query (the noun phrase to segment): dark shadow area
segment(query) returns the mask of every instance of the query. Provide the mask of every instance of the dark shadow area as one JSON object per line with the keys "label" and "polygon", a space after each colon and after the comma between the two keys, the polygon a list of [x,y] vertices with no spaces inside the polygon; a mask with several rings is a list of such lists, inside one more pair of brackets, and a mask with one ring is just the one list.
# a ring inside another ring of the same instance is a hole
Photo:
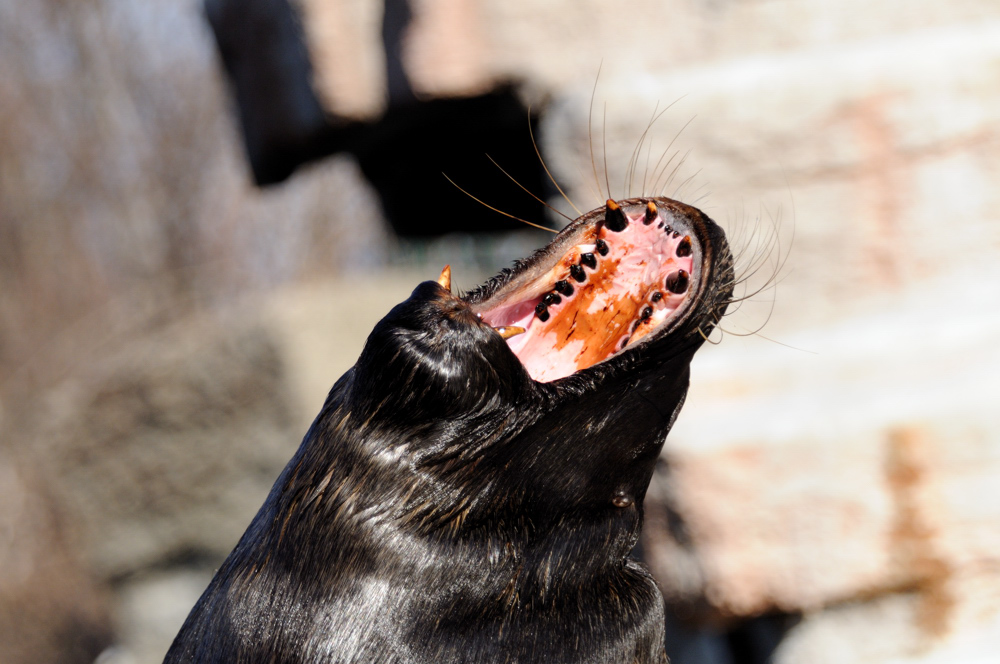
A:
{"label": "dark shadow area", "polygon": [[743,622],[732,629],[725,636],[733,656],[733,664],[766,664],[772,661],[773,654],[789,630],[799,622],[800,616],[791,614],[775,613],[753,618]]}
{"label": "dark shadow area", "polygon": [[538,115],[530,115],[509,84],[477,97],[418,100],[412,92],[401,62],[401,39],[412,13],[406,0],[386,0],[382,35],[385,49],[389,102],[387,113],[373,122],[352,122],[325,113],[312,86],[312,69],[299,14],[287,0],[205,0],[205,8],[234,95],[250,168],[259,187],[282,182],[303,164],[340,152],[352,153],[381,198],[385,215],[396,232],[405,237],[435,236],[453,232],[478,233],[518,229],[519,222],[489,210],[449,183],[444,173],[472,195],[509,214],[536,223],[545,223],[544,206],[521,190],[488,159],[487,154],[526,189],[544,199],[549,187],[529,133],[537,126]]}
{"label": "dark shadow area", "polygon": [[241,127],[248,161],[255,181],[260,186],[284,181],[299,165],[343,149],[346,139],[354,132],[351,126],[336,127],[321,106],[312,86],[312,70],[299,18],[286,0],[205,0],[205,9],[230,85]]}
{"label": "dark shadow area", "polygon": [[[379,193],[386,216],[397,233],[404,236],[431,236],[453,232],[480,233],[525,228],[519,222],[487,209],[447,180],[445,174],[460,187],[485,203],[521,219],[544,224],[544,206],[524,192],[491,162],[488,155],[529,192],[544,198],[547,182],[530,140],[527,112],[510,88],[480,96],[460,99],[440,99],[391,108],[381,120],[361,131],[349,151],[355,155],[366,177]],[[529,121],[535,126],[537,116]]]}
{"label": "dark shadow area", "polygon": [[672,664],[770,664],[772,656],[786,634],[800,619],[798,615],[776,613],[747,619],[723,628],[715,629],[707,626],[689,624],[672,615],[668,606],[666,624],[666,650]]}
{"label": "dark shadow area", "polygon": [[[770,664],[775,651],[788,632],[801,620],[800,614],[774,613],[736,621],[718,627],[707,623],[705,619],[695,620],[678,615],[677,608],[666,605],[665,634],[665,648],[671,664]],[[633,549],[632,556],[640,561],[644,560],[644,551],[640,541]]]}

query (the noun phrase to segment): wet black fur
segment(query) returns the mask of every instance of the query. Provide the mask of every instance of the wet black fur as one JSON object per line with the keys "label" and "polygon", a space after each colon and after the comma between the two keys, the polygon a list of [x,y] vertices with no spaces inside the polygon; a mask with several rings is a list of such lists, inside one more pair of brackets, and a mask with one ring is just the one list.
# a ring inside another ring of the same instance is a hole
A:
{"label": "wet black fur", "polygon": [[[375,327],[358,362],[334,386],[322,410],[265,503],[188,618],[165,659],[167,663],[470,662],[663,662],[663,600],[646,568],[629,557],[641,528],[643,499],[660,449],[687,392],[689,361],[724,306],[731,275],[722,233],[710,224],[701,243],[718,254],[699,296],[700,305],[667,334],[562,380],[544,384],[533,382],[503,340],[474,315],[466,300],[480,300],[502,284],[505,276],[462,301],[432,282],[422,283]],[[615,507],[616,494],[632,498],[631,506]]]}

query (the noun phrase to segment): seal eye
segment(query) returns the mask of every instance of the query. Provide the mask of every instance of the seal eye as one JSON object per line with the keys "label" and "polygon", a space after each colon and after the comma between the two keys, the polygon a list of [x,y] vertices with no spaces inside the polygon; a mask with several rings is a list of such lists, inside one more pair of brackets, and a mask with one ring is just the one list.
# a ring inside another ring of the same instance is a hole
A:
{"label": "seal eye", "polygon": [[630,507],[633,503],[633,499],[622,491],[620,491],[614,496],[612,500],[612,504],[616,507],[621,508],[625,508]]}

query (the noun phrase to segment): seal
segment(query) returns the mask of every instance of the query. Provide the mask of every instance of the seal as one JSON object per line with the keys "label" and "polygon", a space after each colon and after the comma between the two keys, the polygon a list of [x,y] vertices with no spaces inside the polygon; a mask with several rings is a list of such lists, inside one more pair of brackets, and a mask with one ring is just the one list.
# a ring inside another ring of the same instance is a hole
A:
{"label": "seal", "polygon": [[374,327],[355,366],[335,383],[322,409],[265,502],[188,617],[165,658],[165,663],[417,663],[556,662],[633,663],[665,662],[663,600],[648,570],[630,556],[641,529],[643,499],[664,441],[685,399],[692,357],[724,313],[733,293],[733,261],[723,231],[699,210],[668,198],[615,200],[574,220],[545,247],[462,297],[451,294],[448,268],[439,280],[422,283]]}

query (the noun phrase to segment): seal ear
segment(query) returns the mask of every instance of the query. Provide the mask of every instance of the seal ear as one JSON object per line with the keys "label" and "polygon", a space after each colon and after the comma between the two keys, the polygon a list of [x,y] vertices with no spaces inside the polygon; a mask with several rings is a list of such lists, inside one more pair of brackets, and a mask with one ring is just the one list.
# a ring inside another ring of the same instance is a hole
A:
{"label": "seal ear", "polygon": [[463,301],[455,297],[438,282],[428,281],[418,285],[407,300],[396,306],[374,328],[355,367],[350,393],[351,409],[365,421],[374,422],[383,421],[394,428],[405,427],[427,421],[472,416],[505,402],[511,402],[532,383],[522,365],[510,351],[501,335],[479,319]]}

